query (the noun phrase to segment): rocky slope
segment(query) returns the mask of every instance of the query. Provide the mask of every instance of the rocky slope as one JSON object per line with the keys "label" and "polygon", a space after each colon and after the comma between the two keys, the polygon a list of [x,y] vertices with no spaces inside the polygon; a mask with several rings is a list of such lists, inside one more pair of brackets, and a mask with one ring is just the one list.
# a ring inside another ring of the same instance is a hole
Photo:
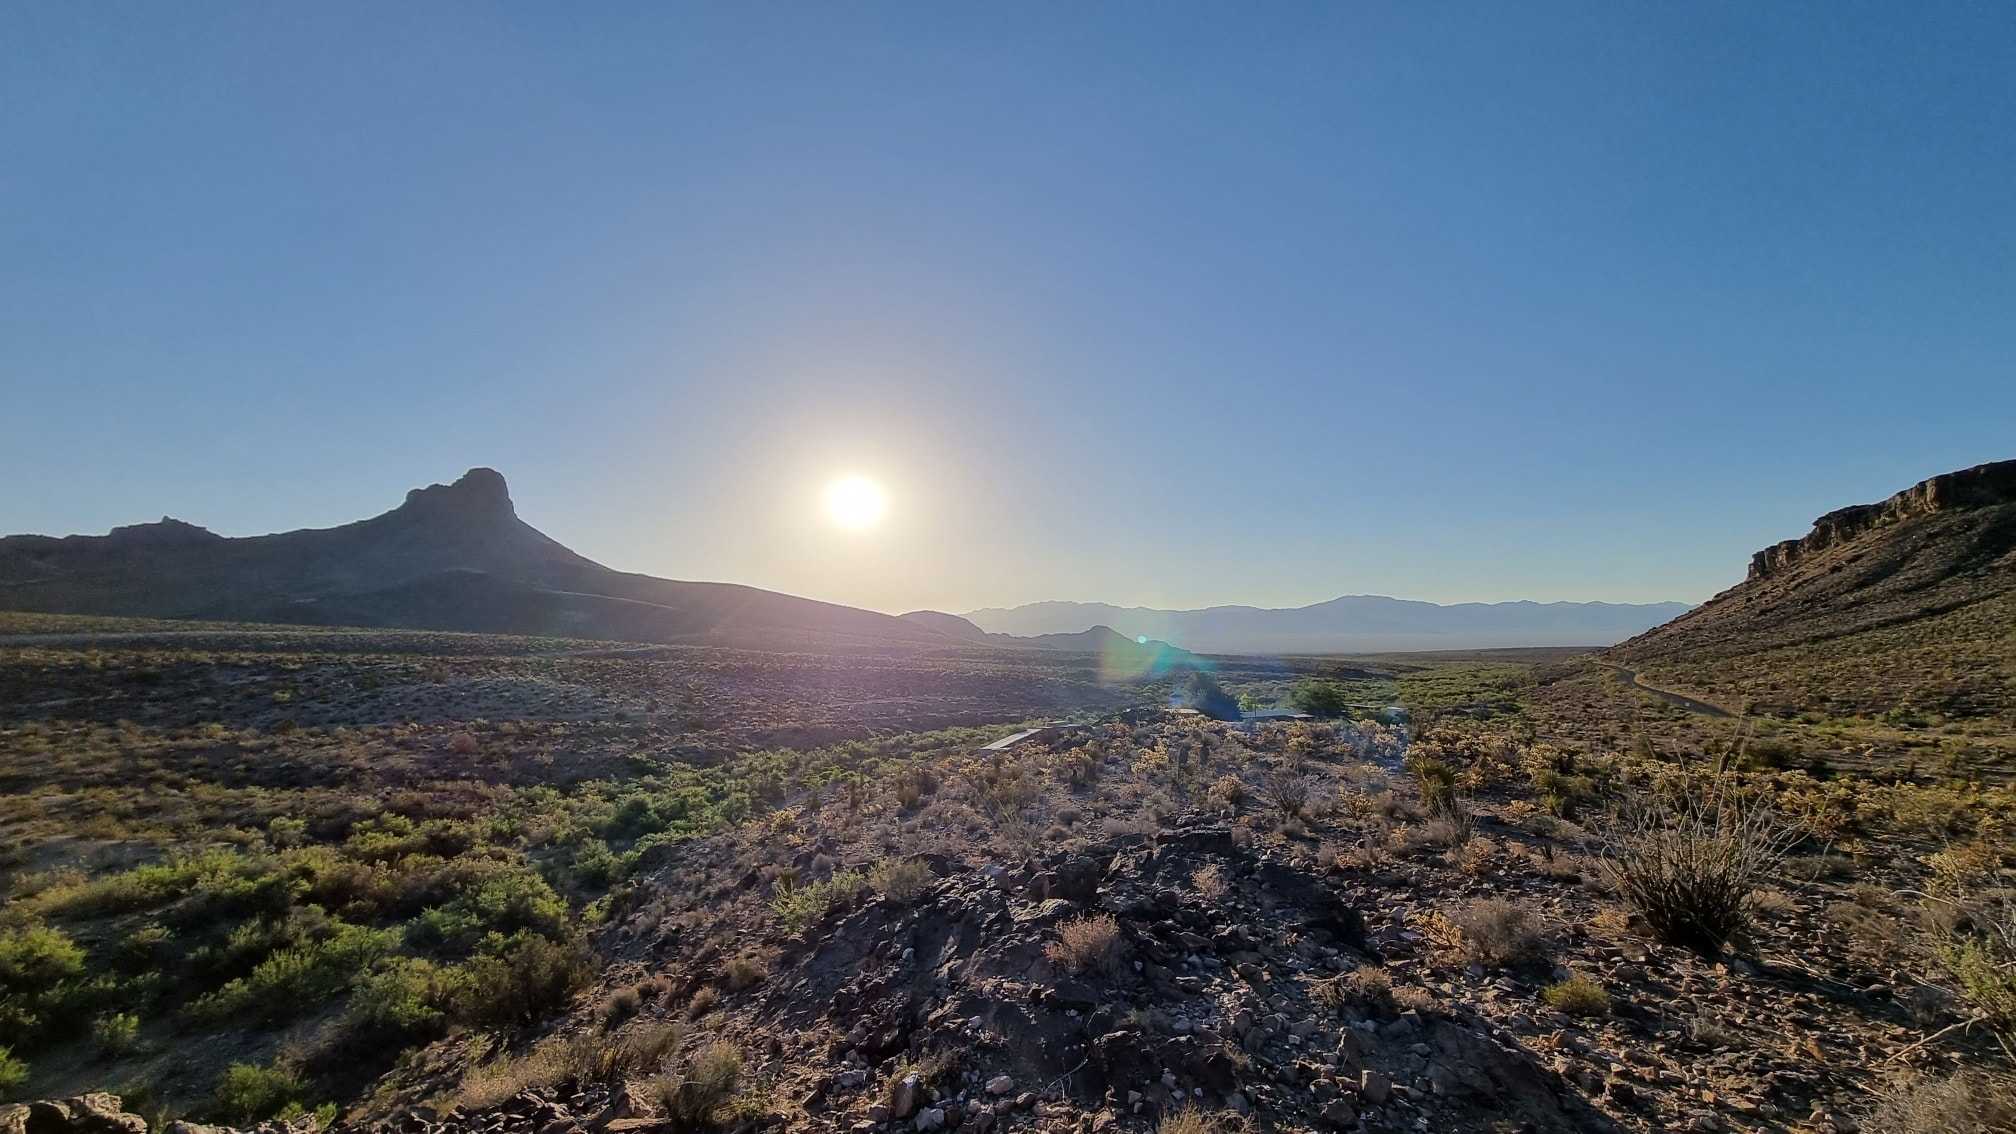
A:
{"label": "rocky slope", "polygon": [[1843,508],[1820,518],[1807,536],[1773,545],[1754,556],[1747,580],[1685,615],[1611,649],[1610,658],[1740,707],[1746,702],[1765,713],[1817,712],[1845,716],[1917,712],[1952,718],[2006,717],[2016,704],[2016,460],[1935,476],[1880,503]]}
{"label": "rocky slope", "polygon": [[949,639],[933,629],[882,614],[731,584],[674,581],[612,570],[572,552],[518,518],[502,475],[478,467],[450,484],[416,489],[393,511],[341,527],[232,539],[174,519],[120,528],[104,536],[11,536],[0,539],[0,610],[515,633],[652,642],[695,642],[793,649],[835,644],[909,647],[949,645]]}

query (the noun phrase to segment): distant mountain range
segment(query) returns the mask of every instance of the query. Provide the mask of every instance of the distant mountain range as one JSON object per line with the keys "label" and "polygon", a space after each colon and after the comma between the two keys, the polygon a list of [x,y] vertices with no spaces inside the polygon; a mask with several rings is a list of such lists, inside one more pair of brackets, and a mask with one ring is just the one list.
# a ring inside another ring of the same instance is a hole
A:
{"label": "distant mountain range", "polygon": [[1686,604],[1513,603],[1444,605],[1356,595],[1290,611],[1226,606],[1194,611],[1167,611],[1078,603],[1046,603],[960,616],[923,610],[898,617],[729,583],[677,581],[612,570],[567,549],[518,518],[502,474],[477,467],[450,484],[415,489],[391,512],[337,527],[231,539],[176,519],[117,528],[103,536],[16,535],[0,538],[0,610],[468,631],[774,649],[1000,647],[1096,653],[1109,665],[1146,671],[1183,661],[1189,652],[1304,653],[1542,645],[1608,645],[1688,610]]}
{"label": "distant mountain range", "polygon": [[230,539],[175,519],[114,529],[108,536],[11,536],[0,539],[0,609],[372,627],[395,627],[788,649],[845,646],[945,647],[953,640],[912,620],[733,584],[675,581],[611,570],[567,549],[518,518],[503,475],[477,467],[451,484],[412,490],[397,509],[339,527]]}
{"label": "distant mountain range", "polygon": [[1124,636],[1159,639],[1181,648],[1204,653],[1300,654],[1544,646],[1608,646],[1687,612],[1691,604],[1672,602],[1646,604],[1501,602],[1444,605],[1379,596],[1347,596],[1299,608],[1221,606],[1192,610],[1169,610],[1075,602],[1044,602],[971,611],[964,618],[987,632],[1029,636],[1065,633],[1103,625]]}

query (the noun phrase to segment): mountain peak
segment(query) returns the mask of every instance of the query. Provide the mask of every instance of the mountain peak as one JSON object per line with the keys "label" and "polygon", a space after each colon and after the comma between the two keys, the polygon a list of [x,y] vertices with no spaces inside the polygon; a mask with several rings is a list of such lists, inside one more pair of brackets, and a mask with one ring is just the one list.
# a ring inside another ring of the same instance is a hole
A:
{"label": "mountain peak", "polygon": [[503,474],[486,467],[473,467],[449,485],[436,484],[408,491],[402,511],[511,518],[516,515]]}
{"label": "mountain peak", "polygon": [[222,540],[210,530],[164,515],[159,522],[137,524],[115,527],[107,534],[109,539],[129,544],[199,543]]}

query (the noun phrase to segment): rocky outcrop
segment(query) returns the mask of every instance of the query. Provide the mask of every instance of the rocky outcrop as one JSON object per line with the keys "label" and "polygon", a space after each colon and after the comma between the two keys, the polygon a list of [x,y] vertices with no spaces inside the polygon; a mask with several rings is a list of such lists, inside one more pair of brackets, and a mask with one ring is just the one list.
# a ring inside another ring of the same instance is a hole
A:
{"label": "rocky outcrop", "polygon": [[1754,580],[1771,577],[1810,555],[1845,542],[1877,527],[1944,511],[2016,502],[2016,459],[1986,464],[1929,478],[1879,503],[1848,506],[1821,516],[1807,536],[1777,543],[1753,555],[1747,578]]}
{"label": "rocky outcrop", "polygon": [[27,1103],[0,1106],[0,1134],[147,1134],[148,1126],[144,1118],[125,1112],[120,1096],[104,1093],[91,1093],[59,1100],[39,1100]]}
{"label": "rocky outcrop", "polygon": [[[120,1095],[99,1092],[64,1098],[0,1105],[0,1134],[148,1134],[149,1125],[145,1118],[125,1111]],[[180,1121],[168,1122],[160,1134],[315,1134],[319,1124],[313,1116],[305,1115],[291,1120],[272,1120],[246,1130]]]}

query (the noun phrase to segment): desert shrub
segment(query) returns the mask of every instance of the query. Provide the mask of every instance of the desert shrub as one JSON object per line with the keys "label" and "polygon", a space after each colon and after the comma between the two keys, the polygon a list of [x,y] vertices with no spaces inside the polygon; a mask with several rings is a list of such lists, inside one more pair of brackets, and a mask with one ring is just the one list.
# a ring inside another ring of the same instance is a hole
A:
{"label": "desert shrub", "polygon": [[1336,682],[1313,678],[1304,678],[1294,686],[1290,694],[1290,702],[1297,710],[1321,717],[1334,717],[1346,714],[1350,709],[1348,691]]}
{"label": "desert shrub", "polygon": [[1471,839],[1474,828],[1468,815],[1460,811],[1451,811],[1433,817],[1421,824],[1415,836],[1421,844],[1440,847],[1461,847]]}
{"label": "desert shrub", "polygon": [[388,959],[356,984],[342,1022],[343,1035],[356,1047],[423,1041],[434,1038],[446,1030],[450,1008],[465,991],[466,973],[424,958],[398,957]]}
{"label": "desert shrub", "polygon": [[704,1046],[684,1059],[676,1062],[650,1084],[650,1093],[668,1119],[676,1126],[694,1127],[711,1124],[717,1111],[735,1092],[741,1076],[743,1060],[740,1050],[727,1041],[715,1041]]}
{"label": "desert shrub", "polygon": [[1941,851],[1927,857],[1926,862],[1931,871],[1931,888],[1938,893],[1965,893],[1977,887],[1994,876],[2000,866],[2000,851],[1985,840],[1951,844]]}
{"label": "desert shrub", "polygon": [[131,1013],[117,1012],[103,1015],[94,1020],[92,1027],[92,1038],[94,1046],[101,1056],[109,1058],[127,1054],[137,1045],[140,1022],[138,1016]]}
{"label": "desert shrub", "polygon": [[12,1099],[28,1079],[30,1071],[28,1064],[13,1054],[10,1048],[0,1044],[0,1100]]}
{"label": "desert shrub", "polygon": [[2016,1130],[2016,1078],[1981,1070],[1967,1070],[1946,1077],[1921,1079],[1892,1092],[1861,1125],[1863,1129],[1894,1134],[1974,1134],[1978,1132]]}
{"label": "desert shrub", "polygon": [[279,1114],[286,1109],[305,1105],[307,1086],[293,1070],[282,1066],[261,1067],[251,1063],[234,1063],[219,1077],[212,1102],[221,1119],[242,1126],[248,1126]]}
{"label": "desert shrub", "polygon": [[1216,1134],[1218,1126],[1205,1112],[1186,1106],[1164,1115],[1157,1123],[1156,1134]]}
{"label": "desert shrub", "polygon": [[1180,703],[1217,720],[1240,720],[1241,714],[1237,699],[1227,693],[1211,675],[1199,669],[1192,669],[1179,684],[1178,698]]}
{"label": "desert shrub", "polygon": [[788,931],[800,931],[824,918],[832,909],[848,904],[858,898],[868,885],[867,876],[857,871],[848,871],[835,874],[824,882],[781,888],[770,905]]}
{"label": "desert shrub", "polygon": [[1417,778],[1423,806],[1431,816],[1441,816],[1454,813],[1459,806],[1456,796],[1456,774],[1452,766],[1439,757],[1417,748],[1406,758],[1406,766]]}
{"label": "desert shrub", "polygon": [[889,859],[876,864],[868,874],[869,885],[887,900],[898,905],[908,905],[922,895],[934,880],[934,876],[928,864],[916,859]]}
{"label": "desert shrub", "polygon": [[466,963],[467,981],[459,988],[454,1013],[457,1017],[481,1025],[503,1028],[531,1025],[560,1006],[592,978],[592,967],[584,949],[574,942],[556,942],[533,934],[521,934],[487,944],[486,951]]}
{"label": "desert shrub", "polygon": [[1120,949],[1119,923],[1112,916],[1103,914],[1084,917],[1065,922],[1059,926],[1059,940],[1046,945],[1045,955],[1051,962],[1073,973],[1102,972],[1111,973],[1118,965]]}
{"label": "desert shrub", "polygon": [[1541,994],[1542,1000],[1551,1007],[1570,1015],[1585,1016],[1607,1015],[1611,1009],[1611,997],[1602,987],[1584,977],[1576,976],[1543,988]]}
{"label": "desert shrub", "polygon": [[761,982],[769,977],[769,967],[761,955],[750,952],[742,952],[724,962],[720,981],[732,991],[739,991]]}
{"label": "desert shrub", "polygon": [[1999,902],[1977,906],[1951,901],[1956,916],[1935,923],[1932,933],[1934,952],[1963,998],[2016,1062],[2016,897],[2004,896]]}
{"label": "desert shrub", "polygon": [[718,1002],[719,994],[712,986],[704,986],[695,991],[686,1008],[685,1015],[690,1019],[698,1019],[714,1009]]}
{"label": "desert shrub", "polygon": [[1797,833],[1762,803],[1743,799],[1727,786],[1696,781],[1636,802],[1612,832],[1602,862],[1603,872],[1626,902],[1647,921],[1660,940],[1713,956],[1742,934],[1749,921],[1744,899],[1781,858]]}
{"label": "desert shrub", "polygon": [[1266,802],[1280,813],[1284,821],[1301,819],[1306,810],[1310,794],[1309,781],[1303,776],[1286,771],[1276,771],[1267,775],[1263,790]]}
{"label": "desert shrub", "polygon": [[189,1011],[200,1020],[220,1021],[247,1016],[268,1021],[286,1019],[347,987],[358,973],[393,949],[398,935],[392,931],[367,929],[338,922],[328,937],[269,953],[247,976],[235,979],[194,1002]]}
{"label": "desert shrub", "polygon": [[1237,811],[1247,795],[1246,786],[1239,776],[1229,773],[1220,776],[1208,789],[1208,796],[1215,803],[1226,810]]}
{"label": "desert shrub", "polygon": [[491,933],[510,936],[525,930],[550,937],[563,936],[568,918],[567,904],[543,878],[524,864],[486,859],[463,859],[452,862],[435,884],[446,887],[454,894],[446,903],[426,909],[407,931],[408,940],[417,947],[446,951],[466,951]]}
{"label": "desert shrub", "polygon": [[85,953],[72,939],[57,929],[33,924],[24,928],[0,932],[0,1035],[20,1042],[60,1027],[65,1008],[75,996],[84,973]]}
{"label": "desert shrub", "polygon": [[1471,902],[1450,919],[1459,932],[1464,952],[1469,960],[1491,967],[1500,967],[1533,959],[1539,955],[1541,942],[1539,920],[1529,909],[1504,899],[1486,898]]}
{"label": "desert shrub", "polygon": [[636,1015],[641,1006],[642,996],[635,987],[626,986],[612,991],[604,999],[600,1007],[600,1014],[605,1028],[613,1028]]}
{"label": "desert shrub", "polygon": [[1223,897],[1230,890],[1219,864],[1212,863],[1201,867],[1194,871],[1191,876],[1192,885],[1203,898],[1214,901]]}

